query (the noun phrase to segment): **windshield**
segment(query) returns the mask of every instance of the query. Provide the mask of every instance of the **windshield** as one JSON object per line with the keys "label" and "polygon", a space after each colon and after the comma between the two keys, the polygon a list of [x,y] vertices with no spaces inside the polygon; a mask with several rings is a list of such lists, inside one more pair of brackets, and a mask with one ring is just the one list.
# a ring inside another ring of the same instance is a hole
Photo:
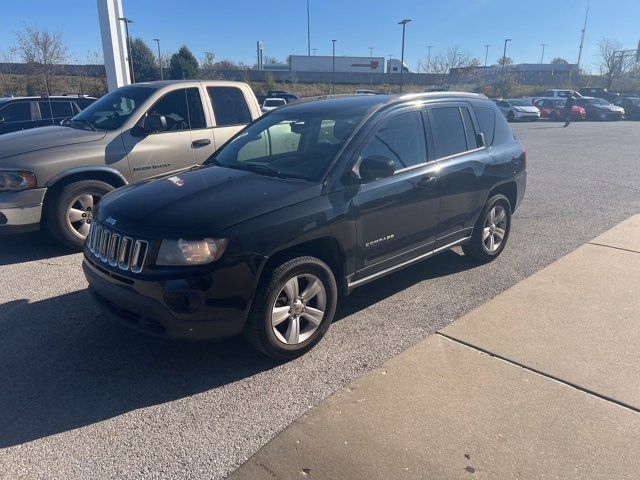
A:
{"label": "windshield", "polygon": [[355,113],[334,111],[319,113],[302,113],[294,112],[288,113],[286,110],[280,113],[273,113],[257,121],[242,132],[206,162],[227,167],[249,170],[268,175],[309,180],[316,180],[321,176],[362,117],[364,112]]}
{"label": "windshield", "polygon": [[512,105],[513,106],[532,106],[531,103],[525,100],[515,99],[511,99],[506,101]]}
{"label": "windshield", "polygon": [[136,111],[140,104],[147,100],[151,94],[155,91],[153,88],[136,86],[129,86],[117,89],[107,94],[96,101],[70,120],[67,124],[73,126],[74,122],[81,124],[87,124],[96,129],[101,130],[114,130],[120,128],[132,113]]}

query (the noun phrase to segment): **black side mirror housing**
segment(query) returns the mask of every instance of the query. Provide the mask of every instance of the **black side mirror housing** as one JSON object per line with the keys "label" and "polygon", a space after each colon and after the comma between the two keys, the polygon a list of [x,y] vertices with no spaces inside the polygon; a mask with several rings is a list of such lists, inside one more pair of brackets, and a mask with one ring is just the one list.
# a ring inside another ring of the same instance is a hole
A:
{"label": "black side mirror housing", "polygon": [[486,145],[484,133],[477,133],[476,136],[476,140],[477,146],[478,148],[485,147]]}
{"label": "black side mirror housing", "polygon": [[359,168],[359,173],[362,180],[368,181],[392,176],[396,170],[394,161],[387,157],[379,155],[374,155],[364,158],[361,162]]}
{"label": "black side mirror housing", "polygon": [[142,129],[147,133],[155,133],[165,131],[167,130],[167,122],[165,116],[158,114],[150,114],[145,117],[142,125]]}

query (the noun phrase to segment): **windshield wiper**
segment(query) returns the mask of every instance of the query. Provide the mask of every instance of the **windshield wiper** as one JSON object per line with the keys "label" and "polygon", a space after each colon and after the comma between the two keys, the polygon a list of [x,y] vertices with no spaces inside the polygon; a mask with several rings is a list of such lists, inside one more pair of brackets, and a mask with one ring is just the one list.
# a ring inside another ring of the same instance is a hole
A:
{"label": "windshield wiper", "polygon": [[75,123],[79,123],[85,125],[86,125],[94,132],[98,130],[93,126],[93,124],[87,120],[83,119],[72,119],[64,123],[64,125],[68,125],[70,126]]}

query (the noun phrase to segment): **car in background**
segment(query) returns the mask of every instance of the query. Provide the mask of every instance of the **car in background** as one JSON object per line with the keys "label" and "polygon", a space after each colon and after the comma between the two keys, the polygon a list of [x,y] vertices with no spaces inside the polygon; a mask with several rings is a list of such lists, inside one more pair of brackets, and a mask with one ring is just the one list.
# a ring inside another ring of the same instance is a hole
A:
{"label": "car in background", "polygon": [[[559,98],[544,98],[536,101],[534,105],[540,109],[541,118],[546,118],[552,121],[557,121],[564,120],[564,107],[567,99]],[[586,119],[586,110],[582,107],[575,104],[572,108],[572,120],[582,120]]]}
{"label": "car in background", "polygon": [[286,361],[304,354],[317,344],[331,325],[339,298],[384,276],[458,246],[474,261],[489,263],[505,249],[511,229],[511,216],[523,199],[526,183],[526,152],[495,105],[482,95],[465,93],[442,94],[335,96],[292,103],[260,117],[199,166],[125,187],[104,197],[99,205],[84,250],[83,269],[88,280],[90,295],[109,316],[139,331],[166,337],[199,340],[244,334],[254,347],[273,358]]}
{"label": "car in background", "polygon": [[628,119],[640,119],[640,96],[624,96],[620,97],[613,101],[613,104],[624,109],[625,113],[625,117]]}
{"label": "car in background", "polygon": [[270,90],[269,92],[268,90],[266,97],[269,98],[281,98],[285,99],[287,103],[298,99],[300,98],[296,95],[289,92],[276,90]]}
{"label": "car in background", "polygon": [[540,110],[528,101],[523,99],[498,99],[494,101],[498,107],[508,121],[524,120],[535,121],[540,118]]}
{"label": "car in background", "polygon": [[543,92],[537,98],[545,97],[546,98],[567,98],[573,95],[575,97],[581,97],[582,95],[577,91],[569,89],[548,89]]}
{"label": "car in background", "polygon": [[611,103],[604,99],[592,97],[581,97],[576,99],[576,105],[584,108],[586,112],[586,118],[589,120],[621,120],[625,113],[624,109]]}
{"label": "car in background", "polygon": [[579,89],[580,94],[583,96],[593,97],[598,98],[602,98],[610,102],[613,102],[620,97],[620,93],[609,92],[606,88],[596,87],[585,87]]}
{"label": "car in background", "polygon": [[377,93],[373,90],[369,89],[356,89],[354,92],[354,94],[359,95],[374,95]]}
{"label": "car in background", "polygon": [[71,118],[96,101],[96,97],[78,96],[40,96],[0,98],[0,135],[7,133],[39,127],[59,124],[66,118]]}
{"label": "car in background", "polygon": [[266,98],[263,102],[261,106],[261,112],[267,112],[279,107],[283,106],[287,104],[286,100],[283,98]]}

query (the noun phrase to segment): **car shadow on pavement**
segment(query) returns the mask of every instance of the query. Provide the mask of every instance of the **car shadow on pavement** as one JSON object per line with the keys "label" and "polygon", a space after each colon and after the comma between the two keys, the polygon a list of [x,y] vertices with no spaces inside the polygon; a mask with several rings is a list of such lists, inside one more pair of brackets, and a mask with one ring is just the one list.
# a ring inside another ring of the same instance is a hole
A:
{"label": "car shadow on pavement", "polygon": [[30,303],[20,300],[3,304],[0,312],[0,449],[91,424],[137,409],[186,397],[218,387],[275,367],[279,364],[259,354],[239,337],[220,342],[192,343],[148,337],[112,321],[96,309],[84,290],[41,301]]}
{"label": "car shadow on pavement", "polygon": [[45,232],[39,231],[34,233],[0,236],[0,266],[21,263],[77,253],[61,245],[49,235]]}

